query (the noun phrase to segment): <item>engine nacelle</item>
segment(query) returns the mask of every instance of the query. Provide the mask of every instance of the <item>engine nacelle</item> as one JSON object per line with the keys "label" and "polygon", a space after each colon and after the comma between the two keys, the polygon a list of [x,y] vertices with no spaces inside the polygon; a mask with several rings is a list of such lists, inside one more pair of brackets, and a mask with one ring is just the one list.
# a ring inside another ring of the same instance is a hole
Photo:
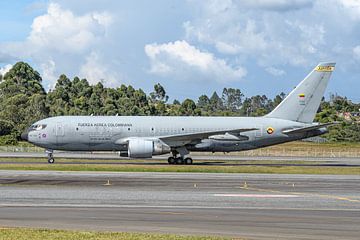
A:
{"label": "engine nacelle", "polygon": [[170,152],[170,147],[161,141],[160,140],[154,141],[150,140],[138,139],[130,139],[128,143],[128,157],[133,158],[150,158],[154,155],[158,155],[165,154]]}

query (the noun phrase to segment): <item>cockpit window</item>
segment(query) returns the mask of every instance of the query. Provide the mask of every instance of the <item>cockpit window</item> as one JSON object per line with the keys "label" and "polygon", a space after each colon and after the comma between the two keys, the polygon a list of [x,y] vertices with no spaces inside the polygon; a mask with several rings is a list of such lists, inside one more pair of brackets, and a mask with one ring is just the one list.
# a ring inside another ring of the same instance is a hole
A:
{"label": "cockpit window", "polygon": [[38,131],[46,128],[47,125],[45,124],[36,124],[31,126],[30,125],[29,131]]}

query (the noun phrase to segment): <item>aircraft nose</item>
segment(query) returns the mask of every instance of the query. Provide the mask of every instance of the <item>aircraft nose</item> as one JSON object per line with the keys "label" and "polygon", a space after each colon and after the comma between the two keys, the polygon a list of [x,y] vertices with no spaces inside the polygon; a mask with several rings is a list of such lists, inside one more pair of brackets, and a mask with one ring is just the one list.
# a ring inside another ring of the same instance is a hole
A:
{"label": "aircraft nose", "polygon": [[24,131],[21,135],[21,139],[27,141],[28,141],[28,131]]}

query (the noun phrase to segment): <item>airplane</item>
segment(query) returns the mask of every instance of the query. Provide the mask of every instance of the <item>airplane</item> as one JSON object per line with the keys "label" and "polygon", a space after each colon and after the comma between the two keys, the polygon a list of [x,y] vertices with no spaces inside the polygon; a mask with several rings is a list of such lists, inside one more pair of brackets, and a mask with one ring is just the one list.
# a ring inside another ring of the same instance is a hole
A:
{"label": "airplane", "polygon": [[48,163],[54,163],[53,150],[76,151],[118,151],[120,156],[132,158],[150,158],[155,155],[170,154],[168,164],[193,164],[190,152],[226,152],[250,150],[321,135],[328,132],[327,127],[335,123],[318,124],[313,122],[331,75],[335,67],[335,63],[329,62],[324,62],[318,64],[287,96],[273,111],[263,117],[232,117],[170,116],[60,116],[48,118],[35,122],[20,136],[25,140],[35,145],[46,149]]}

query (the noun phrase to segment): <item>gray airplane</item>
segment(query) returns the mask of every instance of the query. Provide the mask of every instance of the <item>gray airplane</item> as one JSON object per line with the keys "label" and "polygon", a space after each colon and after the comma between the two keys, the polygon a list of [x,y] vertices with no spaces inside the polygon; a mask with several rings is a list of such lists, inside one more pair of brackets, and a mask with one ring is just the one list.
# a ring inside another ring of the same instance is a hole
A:
{"label": "gray airplane", "polygon": [[320,135],[327,132],[327,126],[334,123],[318,124],[313,121],[331,74],[335,67],[335,63],[319,63],[311,72],[273,111],[262,117],[186,117],[164,116],[62,116],[47,118],[34,123],[27,131],[22,134],[23,139],[46,149],[49,163],[54,163],[53,150],[84,151],[119,151],[120,155],[132,158],[150,158],[155,155],[172,153],[168,160],[168,164],[192,164],[192,159],[189,155],[190,151],[225,152],[249,150],[292,141]]}

